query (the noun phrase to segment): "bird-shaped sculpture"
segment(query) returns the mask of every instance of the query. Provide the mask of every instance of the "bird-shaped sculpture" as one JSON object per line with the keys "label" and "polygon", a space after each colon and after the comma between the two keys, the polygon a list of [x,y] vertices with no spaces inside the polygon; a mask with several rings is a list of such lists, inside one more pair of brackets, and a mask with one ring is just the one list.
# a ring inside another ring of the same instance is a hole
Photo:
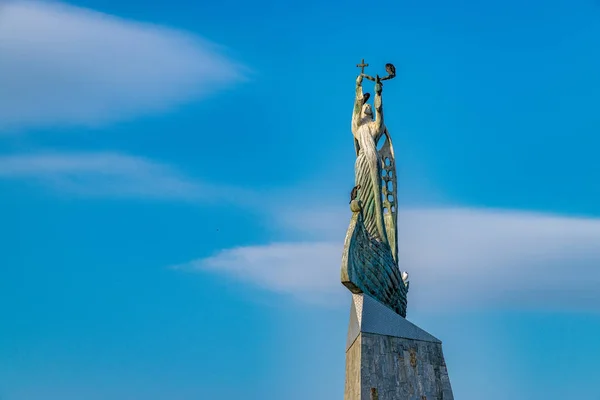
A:
{"label": "bird-shaped sculpture", "polygon": [[388,62],[385,66],[386,71],[390,77],[395,77],[396,74],[396,70],[393,64],[389,63]]}
{"label": "bird-shaped sculpture", "polygon": [[401,275],[402,279],[405,283],[408,282],[408,278],[409,276],[408,272],[404,271]]}
{"label": "bird-shaped sculpture", "polygon": [[408,278],[409,278],[408,272],[403,271],[401,275],[402,280],[405,286],[407,291],[408,291],[410,283]]}
{"label": "bird-shaped sculpture", "polygon": [[359,188],[360,190],[360,185],[356,185],[352,190],[350,196],[350,203],[354,200],[356,199],[358,192]]}

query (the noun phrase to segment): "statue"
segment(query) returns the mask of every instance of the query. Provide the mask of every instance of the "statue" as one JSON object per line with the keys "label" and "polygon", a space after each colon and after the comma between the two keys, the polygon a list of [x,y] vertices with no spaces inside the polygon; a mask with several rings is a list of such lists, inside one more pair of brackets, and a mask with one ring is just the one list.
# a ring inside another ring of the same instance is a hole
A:
{"label": "statue", "polygon": [[[408,289],[408,273],[399,271],[398,262],[397,223],[397,180],[394,153],[390,134],[384,122],[382,98],[383,81],[395,78],[395,67],[391,64],[386,65],[387,76],[374,78],[364,73],[364,68],[368,66],[363,60],[356,66],[362,68],[356,80],[356,94],[351,126],[356,153],[355,172],[355,186],[352,191],[350,205],[353,215],[346,235],[342,259],[341,282],[353,293],[367,293],[402,316],[406,317],[406,297]],[[375,96],[374,101],[375,119],[371,105],[367,102],[370,97],[369,93],[363,94],[362,83],[364,78],[375,82]],[[383,135],[385,141],[380,150],[376,147]]]}

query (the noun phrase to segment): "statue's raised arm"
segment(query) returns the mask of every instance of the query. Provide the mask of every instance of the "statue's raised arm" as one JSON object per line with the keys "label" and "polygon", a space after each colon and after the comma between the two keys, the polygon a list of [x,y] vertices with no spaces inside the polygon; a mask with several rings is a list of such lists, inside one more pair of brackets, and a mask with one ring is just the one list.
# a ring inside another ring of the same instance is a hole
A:
{"label": "statue's raised arm", "polygon": [[363,77],[362,74],[357,77],[356,82],[356,91],[355,100],[352,119],[352,131],[354,135],[358,128],[358,126],[361,116],[362,107],[364,103],[364,98],[362,86]]}
{"label": "statue's raised arm", "polygon": [[382,86],[381,79],[377,75],[377,82],[375,86],[375,97],[374,102],[376,117],[375,121],[376,127],[376,132],[382,132],[384,125],[383,111],[382,100]]}

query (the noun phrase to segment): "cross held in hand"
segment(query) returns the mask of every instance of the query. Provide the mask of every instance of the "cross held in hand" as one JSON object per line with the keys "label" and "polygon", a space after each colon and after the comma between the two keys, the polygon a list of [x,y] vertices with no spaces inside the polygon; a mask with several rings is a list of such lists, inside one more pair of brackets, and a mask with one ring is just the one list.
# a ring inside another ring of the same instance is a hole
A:
{"label": "cross held in hand", "polygon": [[364,74],[364,68],[369,66],[369,64],[366,64],[364,58],[361,60],[361,64],[357,64],[357,67],[361,68],[361,74]]}

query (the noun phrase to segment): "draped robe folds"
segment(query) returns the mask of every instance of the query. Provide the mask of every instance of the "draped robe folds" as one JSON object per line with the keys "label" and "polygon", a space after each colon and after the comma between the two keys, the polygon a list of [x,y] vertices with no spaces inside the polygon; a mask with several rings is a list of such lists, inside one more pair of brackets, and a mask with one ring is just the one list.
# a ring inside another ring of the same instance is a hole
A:
{"label": "draped robe folds", "polygon": [[[383,112],[381,94],[376,94],[374,101],[376,118],[366,114],[365,109],[371,106],[365,105],[361,83],[357,82],[355,104],[352,121],[352,132],[354,136],[357,157],[355,164],[355,185],[359,186],[357,200],[360,204],[360,211],[354,213],[346,238],[342,263],[342,283],[354,293],[368,293],[404,317],[406,313],[406,296],[407,288],[401,276],[397,263],[396,222],[396,210],[391,207],[395,202],[396,187],[390,192],[382,180],[391,180],[386,173],[395,174],[395,165],[385,167],[384,157],[394,158],[390,137],[383,122]],[[377,143],[385,133],[387,141],[381,151],[377,149]],[[393,196],[393,204],[387,198],[388,194]],[[384,216],[385,207],[387,211]]]}
{"label": "draped robe folds", "polygon": [[[378,115],[378,120],[373,121],[370,116],[361,115],[360,120],[354,134],[356,142],[357,154],[355,165],[355,185],[360,185],[359,199],[362,203],[364,222],[365,227],[370,237],[388,243],[383,214],[382,193],[382,167],[380,158],[376,146],[383,133],[384,126],[379,120],[382,116]],[[362,110],[360,114],[365,114]]]}

